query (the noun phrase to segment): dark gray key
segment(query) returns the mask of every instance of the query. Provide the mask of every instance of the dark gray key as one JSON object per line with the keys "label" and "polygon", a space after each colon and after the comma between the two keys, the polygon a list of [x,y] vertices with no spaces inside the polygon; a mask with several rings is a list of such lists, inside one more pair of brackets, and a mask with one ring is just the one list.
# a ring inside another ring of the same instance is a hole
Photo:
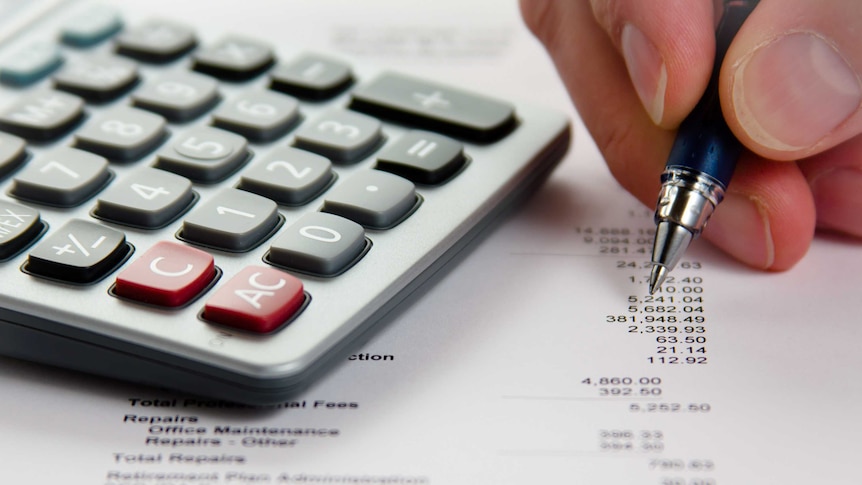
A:
{"label": "dark gray key", "polygon": [[224,80],[237,81],[250,79],[262,73],[274,63],[274,58],[272,49],[268,44],[240,36],[231,35],[225,37],[213,44],[197,51],[193,56],[194,60],[193,67],[197,71],[217,77]]}
{"label": "dark gray key", "polygon": [[0,200],[0,260],[4,260],[18,253],[40,235],[44,227],[37,210],[24,206]]}
{"label": "dark gray key", "polygon": [[303,272],[324,276],[332,276],[343,273],[347,269],[363,254],[366,246],[364,229],[353,221],[331,214],[317,212],[307,214],[289,227],[274,241],[267,256],[267,261],[275,265]]}
{"label": "dark gray key", "polygon": [[63,58],[57,45],[52,42],[37,42],[27,46],[4,59],[0,71],[0,82],[14,86],[27,86],[39,81],[62,65]]}
{"label": "dark gray key", "polygon": [[251,140],[261,142],[271,141],[284,135],[298,121],[299,115],[297,100],[289,96],[271,91],[247,91],[225,103],[213,114],[213,125],[236,132]]}
{"label": "dark gray key", "polygon": [[58,138],[74,127],[83,116],[83,101],[79,97],[53,90],[41,90],[23,95],[13,104],[0,113],[0,130],[21,136],[30,140],[47,141]]}
{"label": "dark gray key", "polygon": [[171,144],[159,151],[155,166],[183,176],[200,183],[213,183],[222,180],[233,172],[246,162],[249,157],[247,142],[244,138],[236,134],[213,127],[201,126],[192,129],[174,138]]}
{"label": "dark gray key", "polygon": [[94,282],[105,276],[122,262],[130,251],[123,233],[96,223],[77,219],[73,219],[57,230],[33,249],[29,255],[25,270],[32,274],[54,279],[83,284]]}
{"label": "dark gray key", "polygon": [[422,128],[483,142],[494,141],[509,133],[516,123],[513,105],[484,96],[441,84],[393,73],[385,73],[353,91],[350,108],[377,116],[392,119]]}
{"label": "dark gray key", "polygon": [[108,170],[108,161],[101,156],[77,149],[65,147],[58,147],[37,157],[31,162],[14,178],[10,194],[21,199],[30,200],[49,205],[68,207],[78,205],[91,197],[110,180],[111,174]]}
{"label": "dark gray key", "polygon": [[220,98],[217,81],[209,77],[189,72],[176,72],[162,75],[157,79],[149,81],[133,93],[132,100],[135,106],[155,112],[174,122],[184,122],[197,118],[215,106]]}
{"label": "dark gray key", "polygon": [[322,156],[291,147],[280,147],[270,152],[264,157],[242,173],[239,188],[258,194],[285,205],[302,205],[325,189],[332,181],[334,177],[329,160]]}
{"label": "dark gray key", "polygon": [[172,61],[184,55],[193,49],[197,43],[193,30],[185,25],[171,21],[155,19],[126,30],[118,35],[116,41],[116,49],[118,53],[143,61],[155,63],[164,63]]}
{"label": "dark gray key", "polygon": [[195,198],[191,183],[188,179],[172,173],[148,167],[143,167],[111,185],[109,189],[99,197],[94,213],[97,217],[128,225],[152,229],[162,227],[173,221],[193,203]]}
{"label": "dark gray key", "polygon": [[271,88],[305,99],[321,100],[330,98],[340,93],[353,83],[353,75],[349,65],[340,61],[316,54],[307,54],[288,63],[278,65],[271,74]]}
{"label": "dark gray key", "polygon": [[413,183],[396,175],[376,170],[365,170],[356,173],[350,178],[333,189],[327,196],[321,211],[342,216],[369,228],[378,229],[388,229],[402,221],[417,206],[417,197]]}
{"label": "dark gray key", "polygon": [[255,247],[274,232],[281,220],[278,215],[277,206],[273,201],[251,193],[232,188],[224,190],[194,210],[184,220],[180,238],[200,245],[238,252],[250,250]]}
{"label": "dark gray key", "polygon": [[53,78],[57,88],[82,97],[91,102],[106,102],[115,99],[132,87],[138,81],[138,73],[137,66],[134,62],[115,56],[92,55],[92,56],[81,57],[67,63]]}
{"label": "dark gray key", "polygon": [[66,22],[61,31],[61,39],[63,43],[76,47],[87,47],[95,45],[114,35],[122,29],[122,20],[117,10],[113,8],[99,5],[90,8]]}
{"label": "dark gray key", "polygon": [[446,180],[463,166],[466,160],[463,151],[463,144],[445,136],[425,131],[414,130],[405,134],[397,141],[381,152],[378,156],[376,168],[397,174],[416,183],[427,184],[437,184]]}
{"label": "dark gray key", "polygon": [[299,148],[318,153],[330,159],[334,162],[349,163],[358,161],[378,146],[383,140],[380,120],[354,112],[335,109],[324,114],[315,120],[305,124],[296,132],[294,144]]}
{"label": "dark gray key", "polygon": [[141,110],[125,106],[116,106],[102,113],[96,118],[90,120],[75,134],[76,142],[76,147],[99,154],[113,160],[122,161],[137,160],[157,147],[164,139],[166,135],[166,121],[161,116]]}
{"label": "dark gray key", "polygon": [[13,171],[17,168],[27,159],[26,144],[22,138],[0,132],[0,179]]}

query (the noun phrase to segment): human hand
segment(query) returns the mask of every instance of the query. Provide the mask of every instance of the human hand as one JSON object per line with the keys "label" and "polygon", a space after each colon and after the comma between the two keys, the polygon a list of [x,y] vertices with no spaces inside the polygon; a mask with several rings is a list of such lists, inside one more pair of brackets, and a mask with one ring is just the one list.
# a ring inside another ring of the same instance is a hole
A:
{"label": "human hand", "polygon": [[[858,35],[862,12],[857,0],[761,0],[733,41],[724,60],[719,85],[724,116],[736,136],[746,147],[724,200],[711,219],[702,236],[743,262],[761,269],[782,270],[791,267],[805,255],[817,227],[862,237],[862,86],[862,38]],[[678,125],[693,108],[705,90],[712,69],[715,45],[714,30],[721,3],[707,0],[520,0],[524,21],[548,50],[581,116],[619,183],[646,205],[654,208],[660,185],[660,178]]]}

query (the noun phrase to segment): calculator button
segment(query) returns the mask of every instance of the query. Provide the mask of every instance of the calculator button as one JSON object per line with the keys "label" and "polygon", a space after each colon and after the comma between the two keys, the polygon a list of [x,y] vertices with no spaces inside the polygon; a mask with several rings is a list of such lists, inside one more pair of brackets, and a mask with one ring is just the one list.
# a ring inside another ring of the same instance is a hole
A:
{"label": "calculator button", "polygon": [[193,69],[198,71],[224,80],[239,81],[250,79],[262,73],[274,63],[273,49],[267,44],[239,36],[232,35],[225,37],[212,45],[202,48],[193,55]]}
{"label": "calculator button", "polygon": [[186,304],[206,289],[216,275],[213,257],[204,251],[173,242],[161,241],[152,246],[148,251],[117,275],[113,291],[116,295],[149,304],[170,307],[177,307]]}
{"label": "calculator button", "polygon": [[162,115],[172,122],[182,122],[189,121],[198,117],[210,110],[220,99],[217,82],[209,77],[189,72],[177,72],[163,75],[157,80],[147,82],[132,95],[132,101],[135,106],[155,112]]}
{"label": "calculator button", "polygon": [[45,227],[41,221],[39,212],[32,208],[0,200],[0,260],[4,260],[16,254],[39,236]]}
{"label": "calculator button", "polygon": [[194,210],[184,219],[182,229],[179,237],[183,240],[204,246],[236,252],[247,251],[257,246],[277,229],[281,221],[275,202],[252,193],[230,188],[219,193]]}
{"label": "calculator button", "polygon": [[194,203],[196,199],[190,180],[175,174],[148,167],[143,167],[115,183],[99,198],[93,214],[97,217],[122,224],[152,229],[163,227],[174,220]]}
{"label": "calculator button", "polygon": [[493,141],[506,135],[515,125],[514,107],[510,104],[448,86],[394,73],[386,73],[353,91],[350,108],[373,115],[392,119],[422,128],[483,142]]}
{"label": "calculator button", "polygon": [[75,206],[88,199],[107,184],[111,177],[106,158],[74,148],[58,147],[37,157],[31,162],[14,178],[10,194],[15,197],[54,206],[67,207]]}
{"label": "calculator button", "polygon": [[133,62],[119,57],[94,55],[79,58],[66,64],[53,78],[57,88],[82,97],[91,102],[98,103],[114,100],[136,84],[138,77],[137,65]]}
{"label": "calculator button", "polygon": [[202,316],[208,321],[257,333],[269,333],[286,323],[302,309],[305,299],[302,282],[292,275],[265,266],[251,266],[245,268],[217,290],[205,305]]}
{"label": "calculator button", "polygon": [[399,176],[376,170],[365,170],[356,173],[342,184],[334,188],[327,196],[321,211],[339,215],[369,228],[378,229],[389,229],[400,222],[417,206],[417,197],[413,183]]}
{"label": "calculator button", "polygon": [[24,140],[15,136],[0,132],[0,179],[16,169],[26,160],[28,156],[25,149],[26,145]]}
{"label": "calculator button", "polygon": [[337,109],[332,110],[313,121],[303,125],[295,135],[294,145],[299,148],[318,153],[330,159],[334,162],[346,163],[355,162],[362,158],[378,146],[383,140],[380,120],[357,113]]}
{"label": "calculator button", "polygon": [[333,276],[341,273],[350,267],[364,252],[366,245],[364,228],[352,221],[329,213],[316,212],[307,214],[285,230],[272,245],[267,256],[267,262],[290,269],[322,276]]}
{"label": "calculator button", "polygon": [[166,63],[178,59],[193,49],[197,43],[193,30],[182,24],[165,20],[152,20],[126,30],[118,35],[116,41],[116,49],[118,53],[139,60],[152,63]]}
{"label": "calculator button", "polygon": [[166,138],[166,121],[161,116],[137,109],[125,106],[117,106],[104,112],[97,118],[89,120],[75,135],[76,147],[99,154],[111,160],[120,161],[137,160],[157,147]]}
{"label": "calculator button", "polygon": [[315,54],[307,54],[288,63],[278,65],[271,74],[271,88],[305,99],[318,100],[328,99],[340,93],[352,84],[353,78],[350,66],[346,63]]}
{"label": "calculator button", "polygon": [[104,6],[96,6],[89,9],[71,19],[61,28],[61,42],[74,47],[89,47],[104,41],[118,32],[122,29],[123,24],[119,14],[115,9]]}
{"label": "calculator button", "polygon": [[445,136],[423,131],[414,130],[403,135],[400,139],[380,153],[377,160],[376,168],[402,176],[416,183],[427,184],[437,184],[446,180],[463,166],[466,160],[463,151],[463,144]]}
{"label": "calculator button", "polygon": [[290,147],[280,147],[270,152],[263,158],[243,172],[238,187],[243,190],[253,192],[285,205],[300,205],[307,202],[328,187],[334,178],[331,168],[331,162],[325,157],[306,151]]}
{"label": "calculator button", "polygon": [[259,142],[271,141],[284,135],[299,119],[298,101],[289,96],[271,91],[247,91],[225,103],[213,114],[213,124],[218,127],[233,131],[251,140]]}
{"label": "calculator button", "polygon": [[164,148],[159,152],[155,167],[173,172],[186,177],[195,182],[206,183],[215,183],[225,178],[246,162],[249,157],[247,142],[242,136],[216,128],[204,126],[194,128],[175,138],[172,144]]}
{"label": "calculator button", "polygon": [[0,82],[14,86],[26,86],[39,81],[57,69],[64,62],[57,44],[50,42],[36,42],[25,47],[11,56],[4,59],[0,69]]}
{"label": "calculator button", "polygon": [[40,243],[30,253],[24,270],[31,274],[74,283],[90,283],[99,280],[119,265],[130,252],[123,233],[96,223],[77,219],[73,219]]}
{"label": "calculator button", "polygon": [[83,101],[79,97],[53,90],[41,90],[21,96],[18,101],[0,113],[0,129],[30,140],[41,141],[50,141],[63,135],[76,125],[83,116]]}

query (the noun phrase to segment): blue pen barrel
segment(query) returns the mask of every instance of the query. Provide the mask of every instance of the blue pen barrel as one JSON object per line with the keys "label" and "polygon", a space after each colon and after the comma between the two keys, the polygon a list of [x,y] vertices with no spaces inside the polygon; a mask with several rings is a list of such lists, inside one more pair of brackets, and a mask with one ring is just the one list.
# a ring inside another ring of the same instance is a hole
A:
{"label": "blue pen barrel", "polygon": [[722,18],[716,30],[716,57],[710,80],[704,95],[691,113],[682,123],[666,165],[668,169],[678,167],[700,172],[713,178],[725,189],[729,183],[742,150],[742,146],[728,127],[722,114],[718,90],[718,79],[721,66],[728,48],[736,33],[758,1],[725,0]]}

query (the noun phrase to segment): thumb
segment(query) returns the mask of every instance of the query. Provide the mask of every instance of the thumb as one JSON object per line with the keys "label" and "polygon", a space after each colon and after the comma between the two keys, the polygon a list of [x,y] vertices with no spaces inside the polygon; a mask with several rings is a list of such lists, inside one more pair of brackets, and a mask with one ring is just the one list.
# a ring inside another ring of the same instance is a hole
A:
{"label": "thumb", "polygon": [[862,86],[859,75],[862,70],[862,45],[859,41],[858,27],[862,22],[862,11],[857,0],[762,0],[743,26],[729,50],[725,59],[721,82],[724,113],[732,130],[747,147],[766,158],[788,160],[803,158],[826,150],[862,132],[862,115],[859,108],[862,101]]}

